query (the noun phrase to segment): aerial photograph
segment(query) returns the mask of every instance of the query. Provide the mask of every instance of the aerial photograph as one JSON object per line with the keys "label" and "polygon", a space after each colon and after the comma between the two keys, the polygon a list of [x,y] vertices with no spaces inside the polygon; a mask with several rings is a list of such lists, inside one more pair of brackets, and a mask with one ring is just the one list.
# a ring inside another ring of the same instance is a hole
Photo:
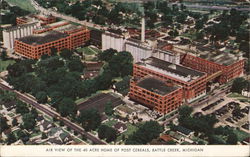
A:
{"label": "aerial photograph", "polygon": [[250,0],[0,0],[0,100],[0,146],[29,145],[168,145],[250,145],[250,59],[249,55],[250,47]]}

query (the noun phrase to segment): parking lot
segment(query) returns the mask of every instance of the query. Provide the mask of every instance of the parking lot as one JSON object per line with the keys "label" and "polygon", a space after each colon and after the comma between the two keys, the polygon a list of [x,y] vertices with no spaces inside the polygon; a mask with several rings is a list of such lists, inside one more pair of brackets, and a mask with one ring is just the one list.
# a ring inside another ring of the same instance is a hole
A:
{"label": "parking lot", "polygon": [[[217,118],[220,121],[215,125],[218,126],[226,126],[226,125],[234,128],[238,128],[243,131],[250,133],[249,128],[249,111],[250,105],[246,103],[242,102],[239,101],[232,98],[229,98],[225,96],[226,97],[220,97],[216,99],[208,104],[203,105],[196,108],[195,109],[195,114],[203,114],[205,115],[210,114],[214,114]],[[237,114],[236,113],[234,110],[236,109],[234,108],[239,108]]]}

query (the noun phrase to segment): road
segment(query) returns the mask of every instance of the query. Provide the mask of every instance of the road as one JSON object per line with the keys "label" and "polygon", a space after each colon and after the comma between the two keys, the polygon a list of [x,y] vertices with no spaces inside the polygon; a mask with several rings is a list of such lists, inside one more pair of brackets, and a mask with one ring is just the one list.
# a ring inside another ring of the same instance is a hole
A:
{"label": "road", "polygon": [[[234,7],[218,6],[204,5],[192,4],[183,4],[188,8],[193,8],[204,9],[219,10],[232,10],[230,9],[235,8],[236,10],[243,11],[250,11],[250,8],[238,8]],[[177,3],[179,4],[175,3],[170,3],[170,5],[172,5],[176,4],[180,7],[181,4]]]}
{"label": "road", "polygon": [[[12,92],[16,93],[18,99],[27,103],[31,105],[37,109],[50,116],[55,118],[60,117],[60,114],[46,107],[45,106],[38,103],[36,101],[29,97],[19,92],[12,89],[1,82],[0,83],[0,88],[4,90],[12,91]],[[99,144],[103,145],[107,144],[107,143],[101,140],[87,132],[81,127],[78,125],[72,122],[66,118],[60,118],[60,120],[64,122],[64,125],[68,127],[82,135],[84,135],[87,139],[91,140],[94,144]]]}
{"label": "road", "polygon": [[78,19],[71,16],[65,15],[57,12],[50,9],[46,9],[40,6],[36,1],[32,0],[31,0],[31,4],[32,4],[34,8],[42,13],[47,14],[45,15],[50,15],[50,14],[58,18],[60,18],[76,23],[89,27],[95,28],[101,30],[107,30],[107,27],[106,27],[96,24],[90,23],[92,22],[82,21],[78,20]]}

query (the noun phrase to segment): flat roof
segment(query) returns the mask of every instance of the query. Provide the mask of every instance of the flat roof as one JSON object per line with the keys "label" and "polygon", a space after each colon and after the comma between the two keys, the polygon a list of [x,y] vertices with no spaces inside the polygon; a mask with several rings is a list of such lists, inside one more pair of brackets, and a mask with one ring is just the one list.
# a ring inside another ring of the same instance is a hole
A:
{"label": "flat roof", "polygon": [[138,86],[152,92],[159,94],[163,96],[179,88],[178,86],[168,86],[162,81],[153,77],[148,77],[146,78],[145,78],[141,80],[137,83]]}
{"label": "flat roof", "polygon": [[81,26],[77,26],[72,24],[68,24],[63,26],[53,29],[57,31],[68,31],[72,30],[83,27]]}
{"label": "flat roof", "polygon": [[145,66],[148,68],[159,72],[176,78],[187,82],[197,79],[197,78],[202,76],[206,74],[193,69],[169,62],[153,57],[148,57],[150,58],[144,59],[144,61],[136,63],[136,64],[140,65]]}
{"label": "flat roof", "polygon": [[232,64],[239,60],[240,54],[239,55],[235,54],[232,54],[228,52],[212,52],[202,51],[204,52],[200,52],[200,56],[199,57],[216,63],[218,64],[227,66]]}
{"label": "flat roof", "polygon": [[61,39],[62,38],[64,38],[68,36],[67,34],[55,31],[51,31],[43,33],[39,34],[36,34],[17,39],[18,40],[27,44],[38,45],[44,44],[50,42]]}

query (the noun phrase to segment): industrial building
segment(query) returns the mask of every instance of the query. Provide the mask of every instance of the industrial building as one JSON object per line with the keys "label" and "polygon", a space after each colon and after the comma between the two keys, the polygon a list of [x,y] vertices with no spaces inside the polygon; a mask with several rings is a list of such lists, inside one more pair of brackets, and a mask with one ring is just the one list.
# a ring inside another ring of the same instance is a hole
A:
{"label": "industrial building", "polygon": [[46,16],[48,15],[38,14],[31,14],[31,15],[19,17],[16,18],[16,24],[19,25],[30,23],[35,21],[39,21],[42,26],[45,25],[56,22],[56,17],[55,17],[51,15],[50,15]]}
{"label": "industrial building", "polygon": [[181,64],[184,64],[183,65],[199,71],[206,72],[209,77],[208,81],[209,80],[214,80],[220,83],[225,83],[243,74],[244,70],[244,60],[241,55],[236,55],[228,53],[223,52],[221,53],[217,52],[211,53],[207,52],[203,51],[205,52],[200,52],[200,56],[196,56],[189,54],[185,54],[181,56]]}
{"label": "industrial building", "polygon": [[3,44],[5,48],[9,49],[13,49],[14,47],[15,38],[16,39],[21,38],[27,36],[32,35],[34,30],[40,26],[39,22],[34,22],[30,23],[17,26],[6,27],[3,31],[2,33],[3,35]]}
{"label": "industrial building", "polygon": [[168,84],[168,82],[161,80],[158,78],[147,76],[148,77],[140,78],[140,79],[135,77],[131,79],[129,97],[134,100],[144,104],[146,106],[159,112],[164,114],[176,109],[180,106],[182,105],[182,93],[183,95],[182,87],[174,85],[175,84]]}
{"label": "industrial building", "polygon": [[165,61],[154,57],[150,57],[146,59],[145,59],[140,62],[135,63],[133,67],[133,77],[140,78],[142,78],[146,76],[152,76],[160,79],[164,81],[172,82],[172,83],[183,87],[183,99],[185,99],[185,101],[190,102],[206,94],[206,87],[207,79],[206,81],[207,74],[202,72],[197,71],[190,68],[184,67],[184,66]]}
{"label": "industrial building", "polygon": [[80,26],[76,26],[71,24],[67,24],[60,27],[54,28],[53,30],[44,32],[39,34],[34,34],[30,36],[28,36],[15,40],[15,52],[25,57],[33,59],[39,59],[42,55],[46,54],[50,55],[51,51],[51,48],[56,48],[58,52],[59,51],[65,48],[70,49],[74,49],[82,45],[87,41],[90,39],[90,32],[86,27]]}

